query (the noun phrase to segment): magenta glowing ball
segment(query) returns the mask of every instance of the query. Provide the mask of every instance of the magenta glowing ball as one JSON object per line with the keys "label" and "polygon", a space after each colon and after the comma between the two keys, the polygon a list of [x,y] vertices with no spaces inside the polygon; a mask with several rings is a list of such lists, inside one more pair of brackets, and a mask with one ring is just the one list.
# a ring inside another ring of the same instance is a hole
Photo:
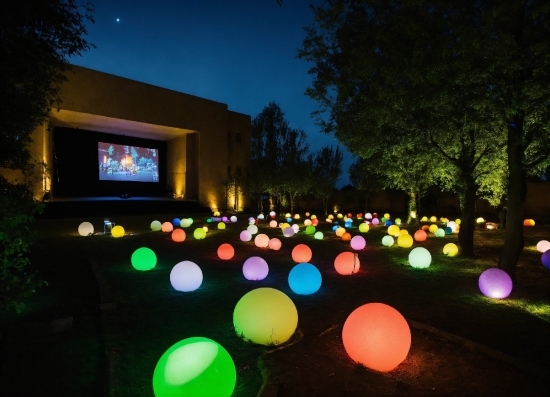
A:
{"label": "magenta glowing ball", "polygon": [[240,240],[244,242],[250,241],[252,237],[252,234],[247,230],[242,230],[240,234]]}
{"label": "magenta glowing ball", "polygon": [[242,270],[244,275],[247,280],[252,280],[256,281],[265,279],[269,271],[268,263],[262,258],[257,256],[252,256],[244,262]]}
{"label": "magenta glowing ball", "polygon": [[491,298],[502,299],[508,297],[512,290],[513,284],[509,275],[503,270],[496,268],[491,268],[486,270],[480,275],[478,284],[481,291],[484,295]]}
{"label": "magenta glowing ball", "polygon": [[366,244],[366,243],[365,239],[361,236],[357,235],[352,238],[350,242],[352,249],[357,250],[361,250],[365,248]]}
{"label": "magenta glowing ball", "polygon": [[280,249],[282,245],[281,240],[280,240],[277,238],[273,238],[269,240],[268,247],[273,250],[278,250]]}

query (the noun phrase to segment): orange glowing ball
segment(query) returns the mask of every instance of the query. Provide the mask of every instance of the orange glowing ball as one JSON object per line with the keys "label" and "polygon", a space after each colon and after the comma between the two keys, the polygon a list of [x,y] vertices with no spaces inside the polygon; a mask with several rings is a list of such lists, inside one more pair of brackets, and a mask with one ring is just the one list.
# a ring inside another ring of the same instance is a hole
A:
{"label": "orange glowing ball", "polygon": [[426,241],[427,235],[425,231],[421,229],[422,230],[417,230],[414,234],[414,240],[418,242]]}
{"label": "orange glowing ball", "polygon": [[525,219],[523,223],[524,226],[533,226],[535,225],[535,221],[532,219]]}
{"label": "orange glowing ball", "polygon": [[164,232],[172,232],[173,230],[173,226],[171,222],[164,222],[162,225],[161,230]]}
{"label": "orange glowing ball", "polygon": [[351,234],[346,232],[347,233],[342,234],[341,238],[342,238],[343,241],[350,241],[351,239]]}
{"label": "orange glowing ball", "polygon": [[306,245],[304,244],[297,244],[292,251],[292,259],[297,263],[306,263],[310,261],[312,257],[312,252],[310,248]]}
{"label": "orange glowing ball", "polygon": [[269,240],[268,247],[273,250],[278,250],[280,249],[282,244],[281,242],[282,241],[277,238],[273,238]]}
{"label": "orange glowing ball", "polygon": [[427,225],[423,225],[421,229],[422,230],[426,232],[430,231],[429,230],[429,226]]}
{"label": "orange glowing ball", "polygon": [[360,267],[360,262],[357,254],[352,252],[342,252],[335,258],[334,265],[335,269],[339,274],[344,275],[350,275],[358,272]]}
{"label": "orange glowing ball", "polygon": [[271,220],[269,224],[271,226],[269,227],[275,228],[279,225],[278,224],[276,220]]}
{"label": "orange glowing ball", "polygon": [[171,237],[174,242],[182,242],[185,240],[186,236],[185,231],[182,229],[178,228],[174,230],[173,231]]}
{"label": "orange glowing ball", "polygon": [[406,320],[397,310],[390,306],[382,303],[370,303],[359,307],[352,312],[345,321],[342,332],[342,340],[345,350],[352,360],[376,371],[388,372],[396,368],[407,356],[411,343],[411,334],[409,326]]}
{"label": "orange glowing ball", "polygon": [[220,245],[217,251],[218,257],[223,260],[229,260],[233,258],[235,252],[234,249],[231,244],[225,243]]}
{"label": "orange glowing ball", "polygon": [[341,227],[338,227],[336,231],[337,232],[335,232],[338,237],[342,237],[343,234],[347,232],[346,231],[345,228]]}
{"label": "orange glowing ball", "polygon": [[260,248],[267,248],[269,244],[269,237],[265,234],[259,234],[255,237],[254,241],[255,245]]}

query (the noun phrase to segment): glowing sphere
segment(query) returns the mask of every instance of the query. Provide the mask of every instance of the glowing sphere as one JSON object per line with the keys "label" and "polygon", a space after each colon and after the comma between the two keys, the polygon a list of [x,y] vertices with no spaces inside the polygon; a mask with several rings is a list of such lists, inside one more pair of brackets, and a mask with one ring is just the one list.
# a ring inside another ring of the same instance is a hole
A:
{"label": "glowing sphere", "polygon": [[318,219],[314,219],[310,222],[312,222],[312,225],[316,227],[317,225],[318,227],[319,221]]}
{"label": "glowing sphere", "polygon": [[523,225],[526,226],[533,226],[535,225],[535,221],[532,219],[525,219]]}
{"label": "glowing sphere", "polygon": [[180,226],[180,219],[176,217],[176,219],[175,217],[172,221],[173,226],[178,227]]}
{"label": "glowing sphere", "polygon": [[218,229],[220,230],[224,230],[226,228],[226,224],[223,222],[219,222],[217,226]]}
{"label": "glowing sphere", "polygon": [[437,222],[437,217],[433,216],[431,216],[429,220],[431,220],[429,221],[433,223]]}
{"label": "glowing sphere", "polygon": [[413,244],[413,238],[411,235],[407,234],[400,234],[398,238],[397,237],[397,242],[398,246],[404,248],[408,248],[412,246]]}
{"label": "glowing sphere", "polygon": [[336,225],[332,227],[332,231],[335,232],[336,232],[339,227]]}
{"label": "glowing sphere", "polygon": [[275,220],[271,220],[269,224],[270,227],[275,228],[278,226],[277,221]]}
{"label": "glowing sphere", "polygon": [[170,275],[170,280],[172,287],[178,291],[187,292],[193,291],[199,288],[203,280],[203,275],[199,266],[193,262],[189,261],[181,261],[172,268]]}
{"label": "glowing sphere", "polygon": [[269,269],[267,262],[263,258],[256,256],[252,256],[245,261],[242,268],[243,274],[247,280],[255,280],[253,281],[263,280],[268,275]]}
{"label": "glowing sphere", "polygon": [[201,228],[196,228],[194,231],[193,235],[195,239],[200,240],[205,238],[206,234],[206,232]]}
{"label": "glowing sphere", "polygon": [[162,224],[158,220],[154,220],[150,225],[151,230],[154,231],[160,231],[162,228]]}
{"label": "glowing sphere", "polygon": [[292,218],[288,217],[290,218],[286,218],[286,220],[288,223],[292,222]]}
{"label": "glowing sphere", "polygon": [[357,254],[352,252],[342,252],[335,258],[334,265],[335,269],[339,274],[344,275],[350,275],[358,272],[360,267],[360,262]]}
{"label": "glowing sphere", "polygon": [[480,275],[478,283],[481,291],[487,297],[500,299],[508,297],[512,290],[513,284],[509,275],[503,270],[496,268],[489,268]]}
{"label": "glowing sphere", "polygon": [[395,220],[395,224],[397,225],[401,225],[402,222],[400,218],[396,218]]}
{"label": "glowing sphere", "polygon": [[191,224],[191,220],[189,219],[181,219],[180,221],[180,225],[182,228],[186,228],[190,226]]}
{"label": "glowing sphere", "polygon": [[434,232],[436,233],[434,233],[436,237],[444,237],[445,235],[446,234],[444,229],[440,228],[439,228]]}
{"label": "glowing sphere", "polygon": [[408,234],[410,234],[407,232],[409,231],[405,229],[401,229],[399,234],[401,235]]}
{"label": "glowing sphere", "polygon": [[227,222],[228,220],[229,219],[225,216],[222,217],[222,222]]}
{"label": "glowing sphere", "polygon": [[294,217],[294,219],[300,219],[300,215],[299,214],[295,214]]}
{"label": "glowing sphere", "polygon": [[324,237],[323,233],[319,231],[318,231],[314,234],[314,238],[318,240],[322,240]]}
{"label": "glowing sphere", "polygon": [[292,253],[292,259],[297,263],[309,262],[311,260],[312,256],[312,251],[307,245],[303,244],[298,244],[293,248]]}
{"label": "glowing sphere", "polygon": [[322,282],[322,277],[320,271],[313,265],[309,263],[299,263],[291,269],[288,278],[289,285],[294,293],[302,295],[309,295],[318,291]]}
{"label": "glowing sphere", "polygon": [[260,214],[259,214],[257,218],[260,220],[263,220],[264,218],[264,214],[262,213]]}
{"label": "glowing sphere", "polygon": [[456,244],[452,243],[447,243],[443,248],[443,253],[448,256],[452,257],[456,256],[458,252],[458,248]]}
{"label": "glowing sphere", "polygon": [[483,217],[478,217],[476,220],[477,223],[485,223],[485,221]]}
{"label": "glowing sphere", "polygon": [[416,247],[410,252],[408,257],[410,265],[415,268],[420,269],[426,268],[430,266],[431,262],[431,255],[429,251],[425,248],[421,247]]}
{"label": "glowing sphere", "polygon": [[267,248],[269,243],[269,237],[265,234],[258,234],[255,238],[254,242],[257,247],[262,248]]}
{"label": "glowing sphere", "polygon": [[546,251],[541,255],[541,261],[543,265],[544,266],[550,269],[550,249]]}
{"label": "glowing sphere", "polygon": [[248,220],[250,222],[255,222],[255,221],[254,217],[249,217]]}
{"label": "glowing sphere", "polygon": [[351,239],[350,244],[353,250],[361,250],[365,248],[366,244],[366,243],[365,239],[361,236],[355,236]]}
{"label": "glowing sphere", "polygon": [[304,221],[304,225],[306,226],[310,226],[312,223],[313,222],[309,219],[307,219]]}
{"label": "glowing sphere", "polygon": [[291,216],[291,214],[290,213],[286,213],[285,216],[285,218],[290,218]]}
{"label": "glowing sphere", "polygon": [[252,234],[247,230],[242,230],[240,234],[240,240],[244,242],[250,241],[252,237]]}
{"label": "glowing sphere", "polygon": [[219,245],[217,252],[219,258],[223,260],[229,260],[233,258],[235,252],[234,249],[231,244],[226,243]]}
{"label": "glowing sphere", "polygon": [[423,216],[421,219],[421,222],[428,222],[428,220],[427,216]]}
{"label": "glowing sphere", "polygon": [[294,229],[295,233],[299,231],[299,225],[295,224],[294,223],[291,227]]}
{"label": "glowing sphere", "polygon": [[93,234],[94,230],[94,229],[93,225],[89,222],[83,222],[79,225],[78,229],[78,233],[82,236],[88,236]]}
{"label": "glowing sphere", "polygon": [[218,211],[214,211],[213,214],[213,216],[218,217],[220,216],[220,212]]}
{"label": "glowing sphere", "polygon": [[230,221],[234,223],[237,222],[237,217],[235,216],[231,216]]}
{"label": "glowing sphere", "polygon": [[338,227],[335,232],[338,237],[342,237],[342,235],[346,232],[345,229],[346,228]]}
{"label": "glowing sphere", "polygon": [[287,228],[283,229],[283,235],[286,237],[291,237],[295,234],[295,230],[291,227],[285,227]]}
{"label": "glowing sphere", "polygon": [[361,233],[365,233],[369,231],[369,225],[366,223],[361,223],[359,226],[359,230]]}
{"label": "glowing sphere", "polygon": [[150,270],[156,266],[157,260],[156,254],[150,248],[144,247],[136,249],[133,253],[131,257],[131,263],[133,267],[137,270],[144,271]]}
{"label": "glowing sphere", "polygon": [[445,227],[444,231],[445,235],[450,235],[453,231],[454,230],[450,227]]}
{"label": "glowing sphere", "polygon": [[452,232],[456,232],[455,231],[457,227],[457,223],[454,221],[451,221],[447,222],[447,227],[451,228]]}
{"label": "glowing sphere", "polygon": [[296,307],[292,301],[287,295],[280,291],[272,288],[259,288],[251,291],[244,295],[238,302],[234,310],[233,317],[233,322],[236,334],[240,336],[246,341],[264,345],[278,345],[287,341],[295,332],[298,322],[298,315]]}
{"label": "glowing sphere", "polygon": [[389,235],[396,237],[400,234],[400,230],[399,226],[396,225],[392,225],[388,227],[387,231]]}
{"label": "glowing sphere", "polygon": [[424,230],[420,229],[421,230],[417,230],[414,234],[414,240],[418,242],[421,242],[426,240],[427,236],[426,232]]}
{"label": "glowing sphere", "polygon": [[269,240],[268,247],[273,250],[278,250],[280,249],[282,245],[281,241],[277,238],[273,238]]}
{"label": "glowing sphere", "polygon": [[369,220],[372,219],[372,214],[370,213],[366,213],[365,215],[365,219]]}
{"label": "glowing sphere", "polygon": [[168,222],[164,222],[163,224],[162,222],[162,231],[165,232],[171,232],[173,231],[173,227],[172,223]]}
{"label": "glowing sphere", "polygon": [[248,231],[253,235],[258,233],[258,227],[255,225],[249,225],[247,228]]}
{"label": "glowing sphere", "polygon": [[543,253],[549,250],[550,248],[550,242],[546,240],[542,240],[537,243],[536,248],[539,252],[543,252]]}
{"label": "glowing sphere", "polygon": [[202,228],[205,232],[206,234],[209,230],[207,226],[203,226]]}
{"label": "glowing sphere", "polygon": [[382,238],[382,244],[385,246],[389,247],[393,245],[394,243],[394,238],[392,236],[388,235],[387,235]]}
{"label": "glowing sphere", "polygon": [[310,235],[314,234],[316,230],[315,226],[311,225],[310,225],[308,226],[307,226],[305,230],[305,234]]}
{"label": "glowing sphere", "polygon": [[125,235],[125,231],[123,227],[119,225],[112,227],[111,233],[112,237],[117,238],[123,237]]}
{"label": "glowing sphere", "polygon": [[343,241],[350,241],[351,239],[351,234],[346,232],[347,233],[342,234],[341,238],[342,238]]}
{"label": "glowing sphere", "polygon": [[315,215],[311,215],[311,219],[313,220],[317,219],[317,216]]}
{"label": "glowing sphere", "polygon": [[272,217],[276,216],[276,213],[273,211],[272,211],[268,214]]}
{"label": "glowing sphere", "polygon": [[429,226],[428,225],[424,225],[421,227],[421,231],[422,230],[426,232],[430,231],[429,230]]}
{"label": "glowing sphere", "polygon": [[407,321],[397,310],[390,306],[382,303],[370,303],[359,307],[352,312],[345,321],[342,332],[342,340],[345,350],[352,360],[376,371],[387,372],[396,368],[407,356],[411,343],[411,333]]}
{"label": "glowing sphere", "polygon": [[433,224],[429,226],[429,230],[431,233],[435,233],[438,229],[438,226],[435,224]]}
{"label": "glowing sphere", "polygon": [[179,228],[176,228],[172,233],[171,237],[174,242],[182,242],[185,240],[186,236],[186,235],[183,229]]}
{"label": "glowing sphere", "polygon": [[385,217],[382,217],[380,220],[381,222],[385,224],[387,220]]}
{"label": "glowing sphere", "polygon": [[343,217],[344,216],[340,213],[338,213],[337,216],[338,219],[342,219]]}
{"label": "glowing sphere", "polygon": [[380,221],[379,222],[378,218],[374,218],[373,220],[372,218],[372,224],[376,226],[377,225],[378,225]]}
{"label": "glowing sphere", "polygon": [[180,341],[170,347],[160,358],[155,368],[153,376],[153,389],[155,397],[182,396],[213,396],[228,397],[232,395],[236,384],[236,368],[230,355],[221,345],[210,339],[203,337],[192,337]]}
{"label": "glowing sphere", "polygon": [[389,213],[385,213],[383,217],[387,219],[390,219],[391,218]]}

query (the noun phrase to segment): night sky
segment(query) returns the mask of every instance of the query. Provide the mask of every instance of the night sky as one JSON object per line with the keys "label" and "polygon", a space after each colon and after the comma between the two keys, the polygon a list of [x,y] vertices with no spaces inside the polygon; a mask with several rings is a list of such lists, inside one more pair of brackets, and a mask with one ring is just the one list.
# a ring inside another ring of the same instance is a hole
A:
{"label": "night sky", "polygon": [[[316,108],[316,103],[303,93],[312,81],[307,71],[311,65],[295,57],[305,35],[303,27],[311,25],[314,16],[308,5],[312,1],[298,0],[285,0],[280,8],[274,0],[205,0],[201,1],[91,0],[95,7],[95,24],[89,24],[87,40],[98,47],[70,60],[74,64],[220,102],[227,104],[230,110],[255,116],[272,100],[279,104],[292,128],[301,128],[308,134],[311,153],[326,145],[337,145],[336,139],[320,133],[310,115]],[[341,187],[349,183],[347,170],[354,158],[342,147],[345,154],[342,176],[337,186]]]}

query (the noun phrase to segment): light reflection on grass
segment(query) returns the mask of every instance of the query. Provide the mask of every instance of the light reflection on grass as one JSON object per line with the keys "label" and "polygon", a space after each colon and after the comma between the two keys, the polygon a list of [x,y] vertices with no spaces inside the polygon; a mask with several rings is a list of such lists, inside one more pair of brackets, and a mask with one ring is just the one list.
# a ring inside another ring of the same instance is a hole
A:
{"label": "light reflection on grass", "polygon": [[542,320],[550,323],[550,304],[541,302],[532,302],[525,299],[519,298],[515,299],[511,298],[503,299],[494,299],[482,296],[479,296],[485,303],[502,305],[513,308],[521,310]]}

